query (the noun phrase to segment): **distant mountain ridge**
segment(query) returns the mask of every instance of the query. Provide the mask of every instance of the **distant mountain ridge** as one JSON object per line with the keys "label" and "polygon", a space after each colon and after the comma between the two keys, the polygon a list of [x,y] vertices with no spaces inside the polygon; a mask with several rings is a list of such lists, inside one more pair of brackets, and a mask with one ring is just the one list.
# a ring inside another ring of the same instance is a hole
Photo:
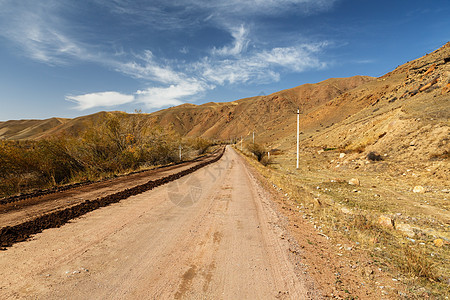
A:
{"label": "distant mountain ridge", "polygon": [[[182,135],[191,136],[199,136],[217,139],[227,139],[248,134],[248,129],[262,131],[269,124],[273,127],[283,121],[285,115],[293,112],[299,107],[307,110],[327,102],[342,93],[374,79],[367,76],[353,76],[355,77],[330,79],[314,84],[306,84],[293,88],[274,93],[267,96],[259,96],[237,100],[238,101],[217,103],[211,102],[200,105],[186,104],[162,110],[146,115],[162,126],[171,126]],[[122,112],[101,112],[72,119],[55,118],[43,120],[24,120],[0,122],[0,139],[21,140],[25,139],[36,140],[53,136],[64,132],[72,135],[76,135],[96,122],[101,122],[107,115],[114,114],[120,115]]]}

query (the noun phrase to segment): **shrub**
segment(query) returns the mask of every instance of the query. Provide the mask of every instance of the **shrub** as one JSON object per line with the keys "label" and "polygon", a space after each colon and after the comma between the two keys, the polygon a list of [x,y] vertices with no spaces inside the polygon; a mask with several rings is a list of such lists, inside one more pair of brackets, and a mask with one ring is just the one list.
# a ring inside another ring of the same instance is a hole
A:
{"label": "shrub", "polygon": [[205,153],[209,147],[213,145],[214,144],[210,141],[200,137],[196,138],[189,141],[188,142],[189,146],[198,151],[199,156],[200,155]]}
{"label": "shrub", "polygon": [[367,156],[368,159],[372,161],[379,161],[383,160],[382,156],[378,154],[375,152],[370,152]]}
{"label": "shrub", "polygon": [[247,146],[247,149],[253,154],[254,154],[258,161],[265,166],[270,164],[272,163],[272,159],[268,157],[268,151],[265,147],[261,145],[256,143],[252,143]]}
{"label": "shrub", "polygon": [[261,145],[256,143],[252,143],[247,146],[247,147],[249,151],[255,155],[258,161],[261,161],[264,156],[266,152],[265,148]]}

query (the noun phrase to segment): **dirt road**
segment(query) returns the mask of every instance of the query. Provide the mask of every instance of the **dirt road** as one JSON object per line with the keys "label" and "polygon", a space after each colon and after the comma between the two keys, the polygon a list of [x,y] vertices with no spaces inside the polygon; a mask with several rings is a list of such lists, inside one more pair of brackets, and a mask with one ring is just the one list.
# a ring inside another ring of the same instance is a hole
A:
{"label": "dirt road", "polygon": [[317,296],[307,287],[302,278],[301,271],[290,256],[287,234],[283,228],[283,219],[278,213],[269,195],[258,183],[241,157],[229,147],[221,160],[173,182],[89,213],[59,228],[45,230],[30,241],[19,243],[0,253],[0,298],[91,299],[253,299],[303,299]]}

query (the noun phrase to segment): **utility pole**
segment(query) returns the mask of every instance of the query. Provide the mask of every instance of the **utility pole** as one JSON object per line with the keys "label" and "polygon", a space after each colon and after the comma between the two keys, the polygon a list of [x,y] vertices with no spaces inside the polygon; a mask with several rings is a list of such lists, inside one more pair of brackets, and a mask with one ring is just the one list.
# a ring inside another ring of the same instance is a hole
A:
{"label": "utility pole", "polygon": [[243,140],[241,135],[241,148],[240,146],[241,150],[242,151],[243,144]]}
{"label": "utility pole", "polygon": [[296,167],[298,170],[299,166],[299,115],[300,113],[298,108],[297,110],[297,154]]}
{"label": "utility pole", "polygon": [[182,147],[180,143],[179,148],[179,158],[181,162],[182,159]]}

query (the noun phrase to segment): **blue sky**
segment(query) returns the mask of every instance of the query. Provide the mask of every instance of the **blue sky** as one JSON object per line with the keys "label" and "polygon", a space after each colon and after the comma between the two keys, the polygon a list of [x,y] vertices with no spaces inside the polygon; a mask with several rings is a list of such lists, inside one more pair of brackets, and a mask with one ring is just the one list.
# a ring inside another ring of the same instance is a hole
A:
{"label": "blue sky", "polygon": [[381,76],[399,65],[433,51],[450,40],[450,1],[378,0],[236,0],[218,1],[196,0],[87,0],[0,0],[0,120],[31,118],[74,117],[104,110],[119,110],[131,112],[137,109],[148,112],[184,103],[198,103],[229,101],[273,92],[307,83],[319,82],[328,78],[358,75]]}

